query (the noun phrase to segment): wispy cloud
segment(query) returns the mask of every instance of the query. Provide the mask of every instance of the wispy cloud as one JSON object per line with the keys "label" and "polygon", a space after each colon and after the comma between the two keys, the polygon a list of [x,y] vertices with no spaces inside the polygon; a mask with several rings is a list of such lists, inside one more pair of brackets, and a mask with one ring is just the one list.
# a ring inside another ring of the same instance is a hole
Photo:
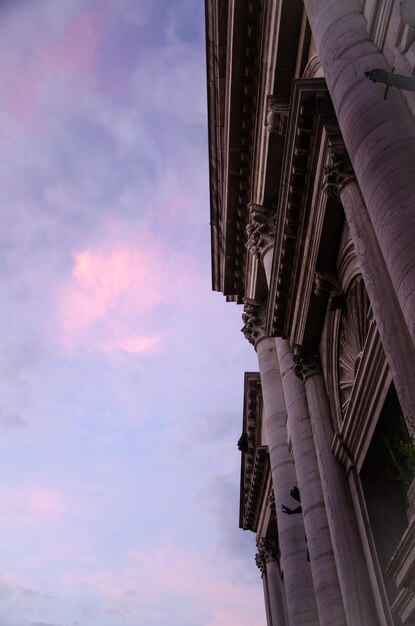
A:
{"label": "wispy cloud", "polygon": [[[250,585],[235,581],[230,583],[213,562],[193,552],[162,541],[161,545],[147,547],[129,554],[127,566],[120,571],[101,570],[83,571],[75,571],[63,577],[60,582],[64,587],[71,589],[80,582],[94,594],[98,592],[105,601],[108,614],[130,623],[142,623],[144,618],[149,625],[169,626],[172,622],[171,608],[174,607],[176,623],[192,626],[197,621],[198,626],[234,626],[236,622],[242,626],[262,626],[263,622],[258,598],[250,592]],[[195,610],[198,616],[195,620]]]}
{"label": "wispy cloud", "polygon": [[[162,333],[154,312],[177,296],[192,282],[193,273],[185,259],[163,247],[150,236],[140,232],[139,237],[122,245],[116,241],[103,244],[76,254],[69,279],[60,292],[58,304],[62,322],[63,345],[70,352],[80,341],[86,341],[105,351],[117,349],[140,353],[154,353],[160,349]],[[153,331],[140,333],[136,329],[153,327]]]}
{"label": "wispy cloud", "polygon": [[41,486],[37,486],[25,489],[14,489],[0,488],[0,496],[4,506],[0,514],[0,526],[7,526],[12,525],[15,530],[35,525],[49,524],[62,518],[68,510],[67,504],[62,494],[55,489]]}
{"label": "wispy cloud", "polygon": [[260,582],[252,560],[252,545],[238,540],[237,507],[238,458],[235,443],[240,430],[241,369],[249,351],[238,344],[241,312],[210,290],[203,7],[199,0],[40,0],[36,3],[9,1],[0,21],[0,99],[0,281],[4,305],[0,312],[0,471],[0,531],[9,540],[0,546],[4,577],[0,582],[0,626],[131,626],[256,626],[263,623]]}

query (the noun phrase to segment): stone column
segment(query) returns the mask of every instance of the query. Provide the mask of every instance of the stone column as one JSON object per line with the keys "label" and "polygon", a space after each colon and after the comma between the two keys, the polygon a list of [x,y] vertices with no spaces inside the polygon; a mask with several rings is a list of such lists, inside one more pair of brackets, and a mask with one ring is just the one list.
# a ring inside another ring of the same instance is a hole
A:
{"label": "stone column", "polygon": [[272,626],[286,626],[286,621],[282,588],[281,581],[281,574],[278,561],[279,552],[278,549],[278,541],[273,538],[261,538],[259,550],[263,556],[266,575],[266,580],[270,614]]}
{"label": "stone column", "polygon": [[266,616],[267,622],[267,626],[274,626],[272,619],[270,608],[269,594],[267,577],[264,551],[260,546],[256,555],[255,556],[255,562],[261,573],[261,577],[263,584],[264,599]]}
{"label": "stone column", "polygon": [[326,168],[326,194],[338,197],[343,206],[350,233],[372,307],[373,313],[404,416],[406,416],[409,430],[414,433],[415,403],[415,354],[409,333],[388,271],[359,187],[351,171],[347,158],[333,156],[333,164]]}
{"label": "stone column", "polygon": [[293,358],[289,342],[280,338],[275,338],[282,382],[287,414],[287,426],[291,440],[300,495],[303,516],[319,618],[321,626],[346,625],[346,620],[333,551],[314,443],[304,384],[293,372]]}
{"label": "stone column", "polygon": [[[390,89],[386,102],[383,97],[385,85],[372,84],[365,75],[366,71],[376,68],[387,69],[384,57],[367,35],[367,25],[363,15],[360,0],[349,0],[345,3],[334,0],[303,0],[341,131],[389,274],[411,337],[415,344],[415,121],[409,111],[402,93],[397,89]],[[360,234],[365,240],[365,231]]]}
{"label": "stone column", "polygon": [[324,380],[318,358],[300,349],[295,357],[296,365],[295,372],[304,379],[313,434],[333,548],[348,626],[378,626],[381,622],[376,613],[370,581],[348,483],[343,468],[336,460],[331,451],[331,447],[334,435],[328,398]]}
{"label": "stone column", "polygon": [[[315,449],[305,392],[304,383],[294,374],[292,353],[288,340],[275,339],[287,414],[287,424],[290,434],[297,478],[300,492],[304,524],[307,538],[311,569],[319,618],[321,626],[345,625],[346,621],[334,557]],[[250,251],[261,257],[269,287],[271,276],[275,218],[268,214],[267,231],[262,225],[261,238],[252,242],[252,234],[256,231],[251,227]],[[255,223],[255,215],[251,207],[251,224]]]}
{"label": "stone column", "polygon": [[307,552],[304,527],[301,515],[286,515],[281,508],[286,504],[293,486],[298,483],[293,462],[287,446],[286,414],[274,339],[265,336],[264,330],[264,308],[251,303],[245,305],[245,312],[243,316],[244,325],[243,332],[247,339],[254,345],[258,355],[263,402],[263,413],[264,427],[269,453],[273,486],[274,490],[281,557],[281,566],[284,579],[289,626],[315,626],[319,624],[310,568],[307,559]]}

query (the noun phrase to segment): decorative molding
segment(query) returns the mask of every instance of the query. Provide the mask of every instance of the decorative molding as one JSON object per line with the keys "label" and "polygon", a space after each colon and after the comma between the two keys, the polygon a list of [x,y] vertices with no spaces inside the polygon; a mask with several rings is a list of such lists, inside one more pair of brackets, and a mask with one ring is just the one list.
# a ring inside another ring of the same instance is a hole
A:
{"label": "decorative molding", "polygon": [[259,505],[262,500],[261,494],[263,493],[267,466],[269,461],[268,452],[268,446],[257,446],[254,453],[253,464],[250,469],[249,481],[246,482],[244,488],[245,494],[245,505],[244,528],[248,529],[253,529],[256,524],[256,521],[259,515]]}
{"label": "decorative molding", "polygon": [[[281,179],[283,183],[279,196],[276,234],[267,311],[267,333],[273,336],[289,336],[297,299],[298,286],[304,262],[304,247],[307,243],[305,238],[311,214],[315,206],[319,205],[318,215],[323,214],[328,198],[322,193],[320,176],[324,163],[320,151],[322,141],[329,142],[341,154],[340,131],[324,78],[301,78],[293,81]],[[315,267],[311,272],[310,296],[312,293],[312,285]],[[316,227],[321,228],[322,224],[318,223]]]}
{"label": "decorative molding", "polygon": [[[340,325],[343,309],[338,309],[326,316],[326,325],[324,345],[321,346],[321,351],[324,368],[324,372],[327,384],[327,389],[329,396],[331,409],[335,425],[335,430],[340,431],[343,421],[343,416],[340,405],[340,400],[338,390],[338,378],[339,370],[338,366],[339,354],[339,341]],[[360,267],[357,261],[354,247],[350,238],[350,234],[346,223],[343,228],[343,232],[336,261],[337,274],[342,292],[346,294],[350,286],[356,277],[360,275]]]}
{"label": "decorative molding", "polygon": [[319,57],[316,53],[315,55],[311,56],[307,63],[303,73],[303,78],[314,78],[318,76],[318,74],[322,72],[322,67],[321,62]]}
{"label": "decorative molding", "polygon": [[345,154],[336,153],[333,148],[329,148],[329,161],[324,167],[324,177],[323,190],[328,197],[334,197],[340,199],[340,194],[343,187],[355,179],[354,172],[349,157]]}
{"label": "decorative molding", "polygon": [[245,376],[244,393],[244,404],[243,433],[246,439],[246,452],[242,454],[241,463],[240,515],[240,527],[256,532],[261,513],[262,505],[269,490],[268,484],[269,468],[268,446],[261,445],[261,434],[262,398],[260,378],[259,373],[247,372]]}
{"label": "decorative molding", "polygon": [[379,49],[382,50],[384,45],[389,24],[394,0],[375,0],[375,1],[372,13],[368,21],[368,35]]}
{"label": "decorative molding", "polygon": [[269,133],[284,136],[286,133],[288,121],[289,107],[289,100],[279,98],[275,96],[268,96],[268,112],[266,121],[266,125]]}
{"label": "decorative molding", "polygon": [[415,512],[415,482],[414,480],[408,491],[408,495],[409,505],[408,510],[409,524],[400,541],[388,565],[387,574],[392,577],[398,589],[399,593],[392,606],[392,610],[396,611],[404,624],[415,612]]}
{"label": "decorative molding", "polygon": [[264,550],[261,546],[258,546],[258,550],[255,556],[255,562],[258,568],[260,569],[261,575],[263,575],[266,569],[265,551]]}
{"label": "decorative molding", "polygon": [[259,548],[264,556],[265,562],[276,560],[280,559],[280,553],[279,548],[278,539],[271,537],[262,537],[259,542]]}
{"label": "decorative molding", "polygon": [[314,280],[314,294],[321,299],[327,301],[328,309],[332,311],[343,308],[345,301],[345,297],[341,286],[337,276],[331,272],[316,272]]}
{"label": "decorative molding", "polygon": [[266,249],[274,244],[276,228],[276,212],[274,207],[252,203],[248,203],[249,213],[249,221],[246,228],[248,238],[246,245],[247,249],[255,256],[259,257],[264,253]]}
{"label": "decorative molding", "polygon": [[[247,204],[250,200],[253,162],[253,137],[257,118],[258,92],[261,70],[258,60],[260,55],[263,11],[263,0],[233,3],[232,18],[222,4],[207,3],[208,96],[209,138],[213,149],[210,154],[211,221],[213,272],[214,289],[223,292],[227,300],[241,303],[245,292],[246,240],[246,225],[248,221]],[[228,80],[229,74],[241,77],[236,81]],[[221,6],[223,15],[218,14]]]}
{"label": "decorative molding", "polygon": [[350,289],[349,289],[340,321],[338,359],[338,391],[340,402],[340,406],[343,417],[346,415],[357,373],[362,357],[369,330],[370,322],[372,316],[371,309],[363,278],[360,276],[354,280]]}
{"label": "decorative molding", "polygon": [[276,508],[275,495],[273,487],[271,487],[268,497],[268,505],[271,513],[274,518],[275,518],[277,513]]}
{"label": "decorative molding", "polygon": [[305,381],[312,376],[318,374],[322,373],[320,358],[318,351],[314,349],[307,348],[304,346],[296,346],[293,355],[294,367],[293,365],[294,372],[297,376]]}
{"label": "decorative molding", "polygon": [[[360,472],[390,385],[392,381],[382,344],[365,295],[361,296],[365,285],[358,285],[364,280],[360,274],[352,280],[348,293],[355,302],[356,311],[346,324],[347,304],[343,311],[336,314],[337,322],[331,331],[336,333],[337,346],[333,345],[337,358],[336,369],[331,372],[331,381],[335,386],[335,403],[340,414],[337,423],[338,434],[334,439],[332,449],[335,456],[348,471],[354,466]],[[347,327],[351,330],[346,332],[354,335],[346,341],[347,346],[346,357],[344,355],[345,346],[340,343],[340,337]],[[344,364],[348,358],[347,370],[340,372],[340,363]],[[344,389],[342,396],[340,390],[346,380],[347,398]],[[346,405],[341,408],[342,400],[346,400]],[[356,316],[356,312],[361,316],[360,320]],[[360,291],[360,295],[356,296],[356,291]],[[355,291],[354,297],[352,293],[353,287]]]}
{"label": "decorative molding", "polygon": [[255,347],[258,341],[266,336],[265,327],[265,308],[260,304],[245,297],[244,302],[245,302],[244,311],[242,318],[244,325],[241,330],[248,341]]}
{"label": "decorative molding", "polygon": [[237,443],[238,450],[242,453],[247,453],[249,448],[248,439],[247,433],[243,432],[245,433],[242,433]]}

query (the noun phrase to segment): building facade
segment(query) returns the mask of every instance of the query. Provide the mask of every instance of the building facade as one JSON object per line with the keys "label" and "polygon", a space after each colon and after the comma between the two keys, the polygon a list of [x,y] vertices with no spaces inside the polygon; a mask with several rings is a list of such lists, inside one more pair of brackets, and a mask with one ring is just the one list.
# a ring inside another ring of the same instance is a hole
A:
{"label": "building facade", "polygon": [[262,577],[268,626],[391,626],[415,624],[415,462],[413,439],[415,428],[415,90],[412,74],[415,63],[415,1],[405,0],[206,0],[210,182],[213,288],[241,306],[243,334],[257,352],[259,372],[245,373],[243,430],[239,443],[241,461],[240,527],[256,533],[257,547],[256,561]]}

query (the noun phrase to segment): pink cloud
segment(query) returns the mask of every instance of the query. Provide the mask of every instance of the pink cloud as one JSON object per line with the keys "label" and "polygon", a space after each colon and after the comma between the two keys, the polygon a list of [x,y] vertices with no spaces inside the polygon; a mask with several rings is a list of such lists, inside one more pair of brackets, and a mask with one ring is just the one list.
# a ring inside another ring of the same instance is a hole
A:
{"label": "pink cloud", "polygon": [[79,571],[63,574],[60,581],[64,589],[72,593],[79,585],[88,590],[94,595],[99,594],[104,600],[110,611],[119,616],[128,616],[129,620],[140,624],[145,615],[154,620],[168,623],[170,616],[164,612],[160,603],[160,597],[164,600],[163,604],[167,605],[170,599],[175,601],[182,600],[184,609],[194,614],[199,613],[198,622],[203,626],[264,626],[263,605],[261,584],[258,577],[258,585],[242,583],[237,580],[231,581],[228,572],[222,572],[220,565],[184,548],[179,549],[170,543],[163,542],[156,547],[150,546],[146,549],[130,552],[128,564],[120,571],[98,569],[86,571]]}
{"label": "pink cloud", "polygon": [[[94,70],[99,46],[107,21],[106,11],[101,6],[98,10],[84,10],[77,13],[66,25],[63,32],[58,33],[54,32],[40,11],[35,11],[32,20],[23,24],[19,22],[10,24],[6,21],[0,28],[0,51],[2,62],[0,73],[3,115],[7,112],[8,118],[2,122],[0,137],[6,139],[14,135],[11,126],[14,119],[26,125],[32,122],[43,91],[47,96],[56,92],[55,79],[65,75],[65,83],[71,85],[72,96],[78,97],[91,81],[91,76]],[[16,46],[10,45],[12,39],[22,41],[24,45]],[[70,82],[69,77],[77,77],[77,80]],[[3,32],[2,28],[11,32]]]}
{"label": "pink cloud", "polygon": [[138,353],[153,353],[159,351],[163,333],[157,322],[156,313],[173,298],[178,296],[192,281],[196,282],[188,260],[180,257],[148,236],[142,235],[131,242],[102,244],[76,253],[70,277],[60,292],[58,304],[62,330],[62,344],[70,352],[81,342],[86,342],[104,351],[121,350]]}
{"label": "pink cloud", "polygon": [[160,347],[162,336],[160,335],[127,336],[123,337],[121,332],[116,337],[106,343],[101,344],[104,351],[121,350],[132,353],[155,353],[160,351]]}
{"label": "pink cloud", "polygon": [[49,524],[60,519],[64,516],[68,509],[65,499],[61,493],[54,489],[41,486],[37,486],[29,488],[16,490],[4,488],[0,490],[0,497],[4,505],[0,513],[0,526],[5,526],[14,530],[28,527],[28,526]]}

